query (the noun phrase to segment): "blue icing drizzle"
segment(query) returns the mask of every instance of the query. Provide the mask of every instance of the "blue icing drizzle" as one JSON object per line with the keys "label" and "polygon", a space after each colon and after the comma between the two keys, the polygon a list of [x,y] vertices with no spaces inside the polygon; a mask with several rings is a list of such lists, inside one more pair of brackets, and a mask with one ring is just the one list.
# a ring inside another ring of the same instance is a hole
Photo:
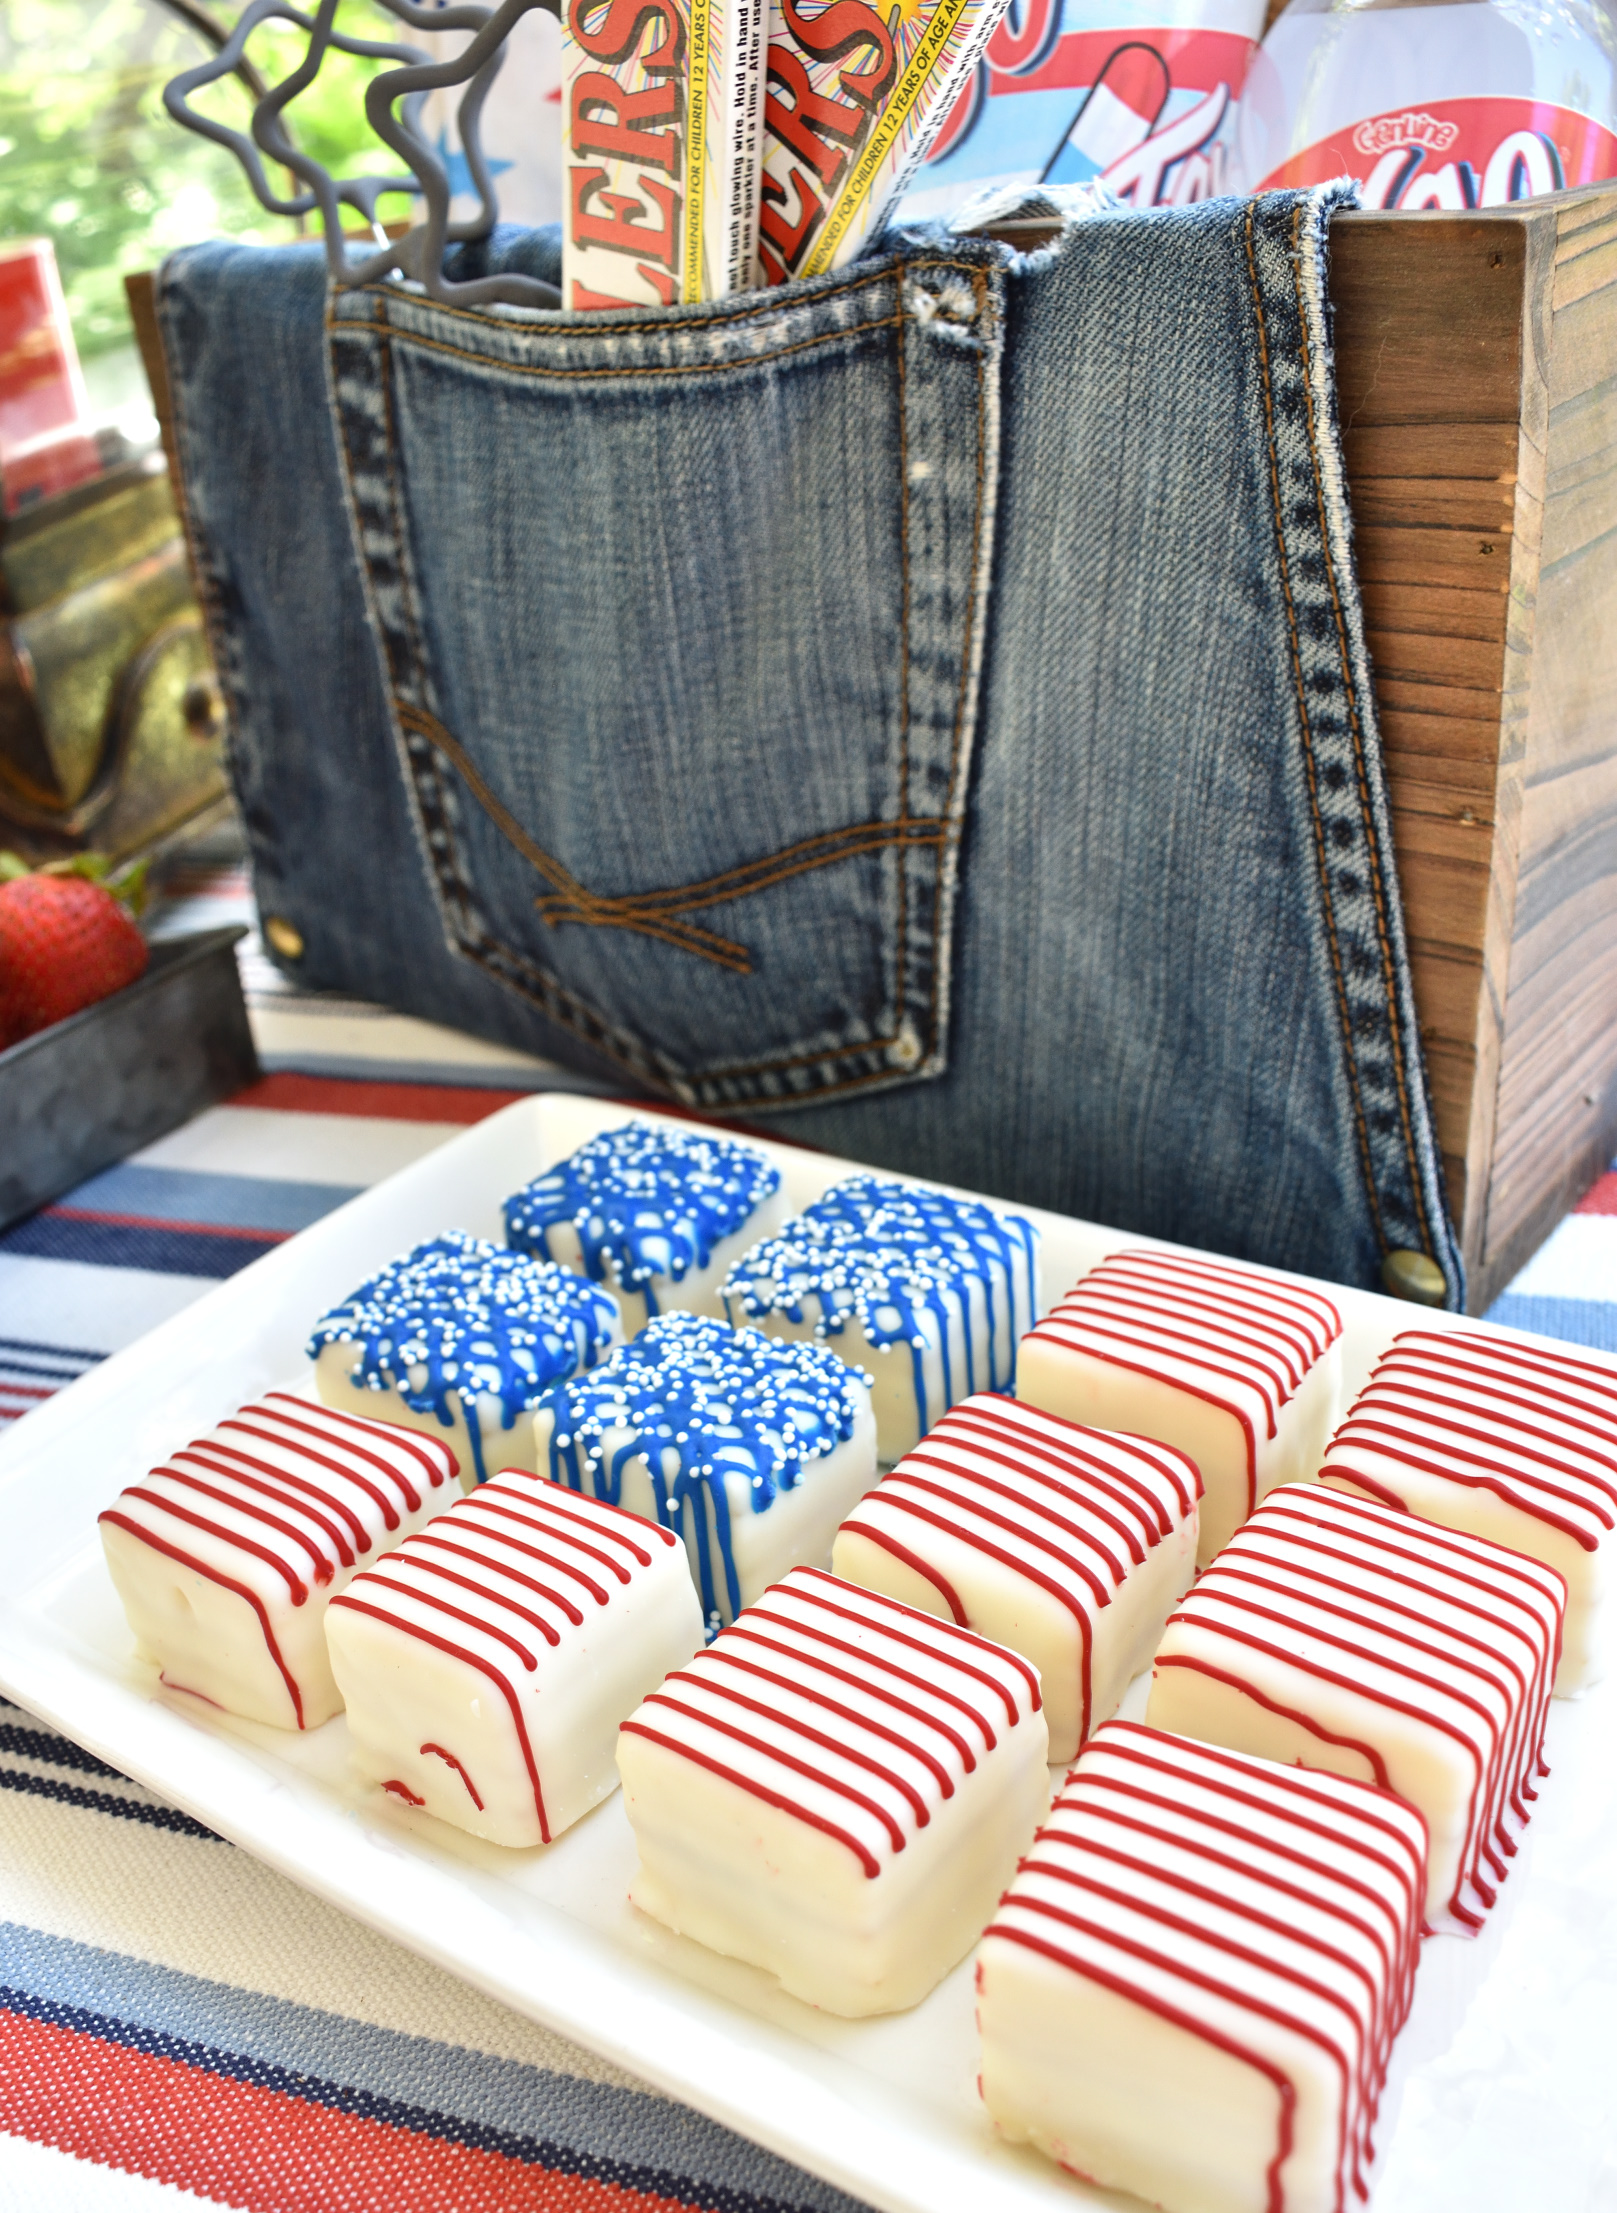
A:
{"label": "blue icing drizzle", "polygon": [[[818,1304],[812,1323],[818,1340],[840,1336],[854,1317],[873,1346],[908,1345],[911,1357],[918,1427],[923,1434],[949,1406],[979,1390],[1006,1390],[1014,1383],[1017,1340],[1036,1320],[1038,1230],[1023,1217],[1000,1213],[982,1203],[868,1174],[847,1178],[786,1224],[779,1235],[755,1246],[730,1270],[722,1289],[728,1307],[756,1320],[778,1312],[796,1324],[806,1320],[806,1301]],[[930,1409],[924,1355],[931,1340],[940,1348],[944,1404]],[[974,1292],[984,1303],[987,1373],[979,1379],[971,1308]],[[951,1308],[960,1319],[966,1371],[957,1390],[950,1347]],[[996,1261],[1004,1273],[1008,1356],[1001,1360]]]}
{"label": "blue icing drizzle", "polygon": [[715,1244],[737,1231],[779,1186],[781,1173],[756,1148],[704,1132],[665,1129],[634,1122],[589,1140],[566,1160],[507,1199],[504,1208],[507,1242],[518,1250],[553,1257],[550,1232],[567,1223],[577,1231],[587,1274],[598,1283],[606,1278],[609,1264],[618,1285],[644,1295],[649,1315],[656,1316],[655,1278],[682,1280],[692,1267],[706,1268]]}
{"label": "blue icing drizzle", "polygon": [[711,1634],[724,1616],[713,1555],[715,1545],[730,1619],[742,1609],[731,1535],[728,1476],[744,1476],[753,1513],[766,1512],[780,1492],[796,1489],[807,1467],[849,1440],[871,1379],[815,1345],[773,1339],[708,1317],[677,1312],[660,1318],[589,1372],[555,1386],[544,1403],[554,1413],[548,1464],[552,1479],[618,1505],[629,1463],[642,1457],[650,1476],[658,1520],[693,1544],[703,1611]]}
{"label": "blue icing drizzle", "polygon": [[[433,1411],[446,1428],[454,1425],[456,1397],[465,1411],[478,1483],[486,1480],[477,1400],[498,1398],[506,1430],[560,1379],[597,1361],[618,1335],[616,1302],[574,1271],[522,1255],[457,1230],[414,1246],[374,1275],[319,1320],[306,1347],[311,1360],[330,1342],[353,1341],[361,1348],[349,1380],[378,1391],[394,1388],[414,1412]],[[410,1370],[426,1369],[423,1383],[411,1383]]]}

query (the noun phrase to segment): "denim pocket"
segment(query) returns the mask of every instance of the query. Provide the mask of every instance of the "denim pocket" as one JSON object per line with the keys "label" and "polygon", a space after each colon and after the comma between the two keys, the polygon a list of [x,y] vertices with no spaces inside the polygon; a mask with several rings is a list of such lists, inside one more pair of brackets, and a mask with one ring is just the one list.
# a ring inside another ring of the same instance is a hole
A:
{"label": "denim pocket", "polygon": [[947,1064],[951,942],[990,569],[1004,282],[993,247],[915,253],[740,301],[622,318],[447,311],[393,285],[333,296],[329,324],[333,390],[358,548],[390,693],[398,751],[445,934],[452,948],[643,1081],[696,1105],[729,1108],[793,1105],[940,1074]]}

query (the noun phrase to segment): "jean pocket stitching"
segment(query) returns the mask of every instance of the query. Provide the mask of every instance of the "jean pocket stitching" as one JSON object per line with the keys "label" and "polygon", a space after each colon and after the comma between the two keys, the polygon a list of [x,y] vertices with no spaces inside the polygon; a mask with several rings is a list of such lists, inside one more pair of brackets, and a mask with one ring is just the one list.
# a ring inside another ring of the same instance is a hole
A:
{"label": "jean pocket stitching", "polygon": [[569,367],[513,361],[415,333],[393,324],[345,318],[328,320],[328,330],[340,333],[365,332],[380,336],[384,344],[407,346],[454,357],[484,368],[527,378],[584,382],[674,378],[712,375],[752,369],[839,342],[851,342],[902,323],[902,302],[888,313],[850,326],[839,326],[793,342],[722,359],[713,358],[688,363]]}
{"label": "jean pocket stitching", "polygon": [[437,718],[395,696],[395,711],[403,725],[426,739],[453,764],[497,828],[553,889],[535,900],[534,907],[548,927],[575,925],[625,929],[661,939],[678,948],[745,975],[753,970],[747,947],[681,918],[694,910],[756,895],[794,877],[890,847],[942,844],[948,827],[944,818],[879,819],[821,832],[707,878],[644,892],[609,894],[593,891],[542,848],[492,789],[456,739]]}
{"label": "jean pocket stitching", "polygon": [[[771,1084],[801,1068],[820,1072],[809,1091],[753,1093],[754,1107],[789,1106],[941,1073],[949,997],[949,952],[972,718],[988,588],[982,552],[991,528],[996,455],[988,454],[990,365],[997,358],[999,318],[989,297],[991,273],[973,264],[933,260],[885,269],[870,280],[895,284],[894,313],[830,338],[893,326],[901,426],[908,422],[903,280],[916,268],[960,268],[972,278],[986,320],[974,363],[975,480],[966,597],[954,648],[963,657],[950,729],[944,812],[915,818],[905,802],[896,819],[851,825],[794,844],[697,884],[617,897],[593,893],[536,846],[551,892],[534,901],[542,919],[633,929],[744,975],[751,965],[746,949],[682,917],[702,901],[760,891],[800,873],[885,850],[897,851],[900,916],[895,937],[891,1012],[879,1035],[794,1050],[786,1046],[748,1062],[705,1062],[690,1070],[577,995],[559,976],[491,931],[459,853],[452,769],[470,761],[426,704],[434,688],[417,617],[417,590],[398,500],[397,433],[390,387],[394,340],[411,343],[408,332],[340,315],[326,319],[332,341],[353,340],[331,364],[339,416],[356,410],[371,421],[357,448],[345,427],[338,440],[349,482],[351,518],[374,626],[381,635],[401,764],[417,796],[418,829],[452,949],[540,1006],[548,1016],[639,1077],[692,1103],[742,1105],[730,1088]],[[910,886],[907,851],[931,850],[938,857],[925,882]],[[911,605],[912,533],[906,526],[901,543],[906,609]],[[530,841],[513,816],[503,824],[495,823],[521,852]],[[692,364],[694,371],[776,358],[796,346],[729,362]],[[443,348],[494,368],[514,366],[503,359]],[[908,763],[913,701],[898,733]],[[899,641],[906,668],[914,650],[908,618]],[[377,561],[391,572],[392,593],[378,593]],[[899,476],[907,526],[910,492],[908,469]],[[377,512],[378,477],[385,481],[389,512]],[[382,597],[397,600],[390,618]],[[460,762],[437,740],[447,737]]]}
{"label": "jean pocket stitching", "polygon": [[[763,317],[781,315],[796,306],[814,308],[850,293],[935,270],[953,270],[978,278],[984,271],[980,261],[938,257],[895,266],[885,262],[835,285],[808,292],[810,281],[761,293],[750,306],[697,318],[676,313],[663,320],[654,309],[638,320],[610,323],[597,314],[566,325],[554,321],[554,311],[531,311],[548,319],[515,321],[471,308],[452,306],[400,292],[390,284],[369,284],[348,295],[352,299],[373,298],[384,321],[399,307],[415,307],[438,318],[473,323],[508,334],[549,339],[560,337],[644,336],[664,331],[683,333],[742,327]],[[328,328],[375,328],[359,317],[345,317],[338,311],[328,316]],[[504,357],[478,354],[472,357],[498,364]],[[405,327],[389,320],[388,327],[405,336]]]}

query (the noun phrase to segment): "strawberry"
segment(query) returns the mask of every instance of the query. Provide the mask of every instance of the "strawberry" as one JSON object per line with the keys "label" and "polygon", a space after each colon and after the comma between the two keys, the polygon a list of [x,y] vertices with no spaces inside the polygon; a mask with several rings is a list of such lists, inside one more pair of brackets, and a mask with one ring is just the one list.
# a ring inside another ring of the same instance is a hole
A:
{"label": "strawberry", "polygon": [[11,876],[0,884],[0,1047],[20,1040],[124,988],[145,972],[148,946],[124,905],[102,884],[72,875],[36,873]]}

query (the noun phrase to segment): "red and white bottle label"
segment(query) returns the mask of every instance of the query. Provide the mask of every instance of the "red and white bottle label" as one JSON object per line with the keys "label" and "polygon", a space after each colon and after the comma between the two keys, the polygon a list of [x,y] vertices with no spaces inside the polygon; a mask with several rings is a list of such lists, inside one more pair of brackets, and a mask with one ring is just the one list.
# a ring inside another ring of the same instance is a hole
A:
{"label": "red and white bottle label", "polygon": [[1454,209],[1501,205],[1617,176],[1617,136],[1593,119],[1559,106],[1513,97],[1443,99],[1366,118],[1316,142],[1272,171],[1256,189],[1305,188],[1347,173],[1359,179],[1365,207],[1380,209]]}

